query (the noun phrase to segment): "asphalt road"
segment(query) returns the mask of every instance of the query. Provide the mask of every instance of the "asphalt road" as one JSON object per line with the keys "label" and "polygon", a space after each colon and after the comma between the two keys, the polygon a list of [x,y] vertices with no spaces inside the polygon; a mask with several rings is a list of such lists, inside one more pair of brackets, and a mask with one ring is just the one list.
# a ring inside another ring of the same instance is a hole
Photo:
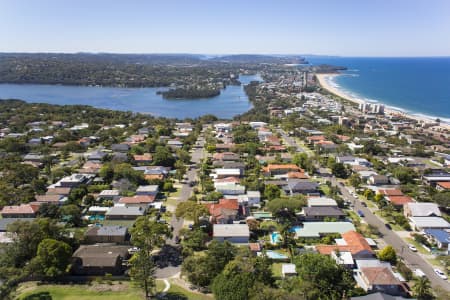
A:
{"label": "asphalt road", "polygon": [[[193,187],[189,186],[189,182],[196,179],[198,169],[195,165],[202,159],[204,154],[203,150],[204,142],[200,137],[197,141],[200,144],[201,148],[194,148],[194,150],[191,154],[192,159],[191,160],[194,165],[191,169],[187,171],[186,176],[187,178],[182,185],[180,195],[178,199],[178,203],[183,202],[188,200],[192,193]],[[181,271],[181,265],[170,265],[163,268],[158,268],[155,273],[155,277],[160,279],[173,277]],[[167,240],[167,245],[177,246],[175,240],[178,235],[179,237],[179,230],[183,227],[184,221],[182,218],[178,219],[173,214],[170,224],[173,229],[172,235],[172,239]]]}
{"label": "asphalt road", "polygon": [[296,151],[299,152],[304,152],[304,150],[296,143],[295,139],[291,137],[283,130],[279,128],[277,128],[277,132],[281,135],[283,139],[287,144],[290,147],[295,147]]}
{"label": "asphalt road", "polygon": [[373,214],[369,208],[363,206],[360,200],[352,196],[345,187],[338,184],[335,178],[330,178],[332,185],[338,186],[343,196],[354,203],[354,211],[356,212],[360,209],[364,214],[364,221],[378,228],[382,235],[382,239],[389,245],[393,246],[396,251],[398,256],[402,257],[405,262],[411,269],[413,271],[418,268],[422,270],[426,275],[434,288],[439,287],[444,290],[450,292],[450,286],[449,282],[438,277],[435,273],[432,266],[419,255],[409,249],[407,243],[393,231],[385,227],[385,225],[377,216]]}
{"label": "asphalt road", "polygon": [[[191,154],[191,160],[194,165],[191,169],[187,171],[186,175],[187,179],[182,182],[184,182],[182,185],[179,198],[178,199],[178,203],[183,202],[188,200],[192,193],[193,188],[188,183],[195,180],[197,176],[198,168],[195,166],[199,163],[203,157],[204,153],[203,146],[204,148],[204,141],[200,136],[197,142],[201,148],[194,148],[194,150]],[[174,214],[171,220],[171,226],[174,228],[172,233],[173,237],[169,243],[175,243],[175,239],[179,234],[179,232],[183,225],[184,220],[181,218],[177,219]]]}

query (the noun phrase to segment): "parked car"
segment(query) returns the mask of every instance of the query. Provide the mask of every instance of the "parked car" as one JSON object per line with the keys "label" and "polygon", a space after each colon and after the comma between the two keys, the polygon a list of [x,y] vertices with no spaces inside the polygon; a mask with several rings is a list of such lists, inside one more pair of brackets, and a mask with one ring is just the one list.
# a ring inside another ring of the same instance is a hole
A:
{"label": "parked car", "polygon": [[360,217],[364,217],[364,213],[360,210],[357,211],[359,212],[357,212]]}
{"label": "parked car", "polygon": [[420,269],[416,269],[414,272],[414,274],[418,277],[424,277],[427,275]]}
{"label": "parked car", "polygon": [[436,274],[437,275],[442,279],[445,280],[447,280],[447,277],[444,272],[438,269],[434,269],[434,271]]}
{"label": "parked car", "polygon": [[417,252],[417,248],[413,245],[412,244],[408,244],[408,247],[411,251],[416,252]]}
{"label": "parked car", "polygon": [[365,207],[367,207],[367,204],[365,202],[361,202],[361,205]]}
{"label": "parked car", "polygon": [[391,230],[392,228],[390,224],[386,223],[385,226],[387,229]]}

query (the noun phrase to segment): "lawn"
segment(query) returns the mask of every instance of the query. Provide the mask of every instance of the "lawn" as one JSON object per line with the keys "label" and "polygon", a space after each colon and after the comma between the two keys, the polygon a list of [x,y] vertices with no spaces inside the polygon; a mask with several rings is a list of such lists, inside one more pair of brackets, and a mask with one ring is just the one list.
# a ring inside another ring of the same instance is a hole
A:
{"label": "lawn", "polygon": [[319,188],[323,193],[324,194],[327,196],[331,195],[330,194],[330,187],[328,185],[324,184],[322,185],[320,185]]}
{"label": "lawn", "polygon": [[272,266],[272,272],[274,276],[274,277],[279,278],[283,277],[282,276],[282,263],[273,263]]}
{"label": "lawn", "polygon": [[213,297],[209,295],[198,293],[192,292],[194,291],[187,290],[180,286],[175,284],[171,283],[171,286],[167,294],[167,299],[177,299],[176,296],[182,296],[178,298],[180,299],[184,299],[183,296],[188,298],[186,299],[190,300],[209,300],[213,299]]}
{"label": "lawn", "polygon": [[123,226],[129,228],[133,227],[133,226],[135,222],[134,220],[102,220],[104,221],[97,221],[104,226]]}
{"label": "lawn", "polygon": [[431,253],[429,252],[424,248],[423,248],[421,244],[416,241],[412,238],[406,238],[404,239],[408,242],[407,243],[414,245],[420,253],[429,255]]}
{"label": "lawn", "polygon": [[124,299],[131,300],[144,300],[143,293],[140,289],[130,286],[127,282],[121,284],[117,283],[110,284],[102,284],[94,283],[90,285],[85,284],[81,285],[38,285],[34,282],[30,282],[21,285],[18,289],[17,292],[18,297],[15,299],[24,300],[50,300],[48,299],[57,300],[120,300]]}

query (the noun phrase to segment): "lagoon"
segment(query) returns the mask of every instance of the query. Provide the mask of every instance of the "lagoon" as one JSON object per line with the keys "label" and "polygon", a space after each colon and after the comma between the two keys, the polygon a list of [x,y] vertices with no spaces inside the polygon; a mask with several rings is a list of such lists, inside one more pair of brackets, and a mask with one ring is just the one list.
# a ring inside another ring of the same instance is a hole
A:
{"label": "lagoon", "polygon": [[0,99],[19,99],[29,102],[62,105],[88,105],[99,108],[146,113],[156,116],[175,118],[193,118],[208,114],[213,114],[220,118],[227,119],[247,111],[252,107],[244,90],[244,86],[252,81],[261,81],[260,75],[239,75],[242,86],[228,86],[222,90],[220,95],[211,98],[197,99],[165,99],[156,93],[165,88],[129,88],[74,86],[54,85],[19,84],[0,84]]}

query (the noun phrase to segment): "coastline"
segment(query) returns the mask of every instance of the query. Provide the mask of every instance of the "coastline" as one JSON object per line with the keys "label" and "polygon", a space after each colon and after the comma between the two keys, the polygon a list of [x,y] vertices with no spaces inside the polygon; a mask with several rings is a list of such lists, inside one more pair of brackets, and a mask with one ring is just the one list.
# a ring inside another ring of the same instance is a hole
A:
{"label": "coastline", "polygon": [[[321,87],[333,94],[354,103],[359,105],[359,104],[367,101],[358,98],[352,95],[350,95],[329,83],[331,79],[336,76],[342,75],[338,73],[330,73],[318,74],[316,73],[315,75]],[[393,108],[383,103],[381,103],[385,105],[385,115],[395,116],[399,116],[414,120],[420,123],[435,123],[436,118],[421,115],[417,115],[403,111],[404,110]],[[439,127],[445,130],[450,130],[450,124],[449,124],[441,120]]]}

